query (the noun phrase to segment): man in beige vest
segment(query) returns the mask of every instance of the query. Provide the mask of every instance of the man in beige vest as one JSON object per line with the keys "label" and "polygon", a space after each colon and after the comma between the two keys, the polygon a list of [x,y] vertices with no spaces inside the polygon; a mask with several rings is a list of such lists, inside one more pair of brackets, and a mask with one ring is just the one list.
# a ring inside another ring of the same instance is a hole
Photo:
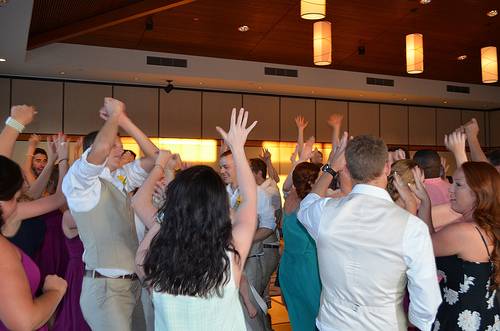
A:
{"label": "man in beige vest", "polygon": [[[430,330],[441,301],[431,239],[427,227],[423,221],[396,205],[385,190],[390,169],[387,159],[387,147],[381,139],[370,136],[359,136],[348,142],[346,132],[337,151],[322,169],[323,173],[310,194],[302,200],[298,217],[316,243],[322,288],[319,312],[315,323],[320,331],[341,330],[369,330],[400,331],[407,330],[407,320],[402,304],[406,286],[410,294],[409,321],[423,331]],[[323,198],[329,184],[338,171],[348,171],[354,184],[352,192],[344,198],[336,199]]]}
{"label": "man in beige vest", "polygon": [[[85,264],[85,271],[80,302],[83,315],[93,331],[132,330],[132,317],[140,292],[140,285],[134,272],[135,268],[134,262],[138,244],[133,215],[127,194],[143,183],[154,164],[156,148],[151,142],[131,121],[125,114],[125,105],[120,101],[110,98],[105,98],[104,106],[99,113],[106,122],[99,132],[87,135],[84,140],[84,152],[80,159],[74,162],[63,181],[63,190],[72,214],[76,222],[85,251],[83,257]],[[147,157],[130,163],[119,169],[120,159],[124,149],[117,135],[119,126],[135,139]]]}

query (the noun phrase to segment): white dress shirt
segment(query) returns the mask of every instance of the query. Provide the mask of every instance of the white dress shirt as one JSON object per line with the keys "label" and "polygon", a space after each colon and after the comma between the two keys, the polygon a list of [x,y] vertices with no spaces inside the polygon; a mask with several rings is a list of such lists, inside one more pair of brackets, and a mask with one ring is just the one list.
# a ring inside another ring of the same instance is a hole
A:
{"label": "white dress shirt", "polygon": [[[276,225],[273,207],[272,207],[270,198],[263,189],[257,186],[257,208],[258,224],[258,228],[265,228],[273,230],[276,228]],[[231,185],[227,185],[226,188],[229,196],[231,209],[232,208],[236,209],[238,205],[238,198],[240,197],[239,188],[232,189]]]}
{"label": "white dress shirt", "polygon": [[401,321],[402,306],[401,302],[406,280],[410,295],[409,320],[422,331],[430,330],[441,301],[432,244],[428,229],[424,222],[394,204],[386,190],[371,185],[357,184],[347,197],[338,199],[322,198],[312,192],[301,201],[298,218],[317,244],[320,274],[323,286],[321,298],[320,311],[316,322],[319,330],[339,330],[360,328],[366,330],[402,330],[406,328],[406,321]]}
{"label": "white dress shirt", "polygon": [[[74,162],[63,179],[62,190],[66,198],[69,209],[76,212],[86,212],[91,210],[96,207],[100,199],[101,189],[101,185],[100,178],[111,183],[126,196],[130,192],[141,185],[149,175],[140,165],[140,160],[136,160],[112,172],[105,166],[107,159],[101,165],[95,165],[88,162],[87,157],[90,151],[90,147],[82,154],[81,158]],[[104,275],[110,277],[115,277],[133,273],[133,270],[126,270],[101,268],[95,270]],[[84,251],[83,260],[84,260],[85,253]]]}

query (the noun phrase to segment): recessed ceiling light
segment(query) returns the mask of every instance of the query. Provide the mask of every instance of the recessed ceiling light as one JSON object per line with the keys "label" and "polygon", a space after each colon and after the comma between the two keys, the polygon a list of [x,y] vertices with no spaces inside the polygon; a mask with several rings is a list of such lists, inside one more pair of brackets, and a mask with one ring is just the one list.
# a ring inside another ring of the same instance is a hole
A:
{"label": "recessed ceiling light", "polygon": [[8,61],[4,58],[0,58],[0,62],[5,62]]}
{"label": "recessed ceiling light", "polygon": [[199,85],[203,85],[203,82],[199,82]]}
{"label": "recessed ceiling light", "polygon": [[487,12],[487,16],[490,17],[494,17],[498,15],[498,11],[495,9],[493,10],[489,10],[491,11]]}
{"label": "recessed ceiling light", "polygon": [[138,77],[134,77],[134,81],[138,81],[139,78]]}
{"label": "recessed ceiling light", "polygon": [[311,91],[312,94],[316,93],[314,92],[316,91]]}
{"label": "recessed ceiling light", "polygon": [[241,32],[245,32],[249,31],[249,27],[247,25],[243,25],[239,27],[238,26],[238,30]]}
{"label": "recessed ceiling light", "polygon": [[420,3],[426,5],[424,4],[428,4],[433,0],[420,0]]}
{"label": "recessed ceiling light", "polygon": [[401,99],[404,101],[405,101],[409,100],[406,98]]}
{"label": "recessed ceiling light", "polygon": [[262,86],[258,86],[258,89],[262,89]]}
{"label": "recessed ceiling light", "polygon": [[0,7],[6,5],[8,2],[8,0],[0,0]]}
{"label": "recessed ceiling light", "polygon": [[457,59],[457,60],[462,61],[466,59],[467,59],[467,55],[460,55],[462,56],[458,56]]}
{"label": "recessed ceiling light", "polygon": [[60,71],[59,74],[64,75],[66,73],[64,71]]}
{"label": "recessed ceiling light", "polygon": [[445,100],[442,102],[445,104],[449,103]]}
{"label": "recessed ceiling light", "polygon": [[197,17],[193,18],[193,21],[199,21],[199,19],[200,18]]}

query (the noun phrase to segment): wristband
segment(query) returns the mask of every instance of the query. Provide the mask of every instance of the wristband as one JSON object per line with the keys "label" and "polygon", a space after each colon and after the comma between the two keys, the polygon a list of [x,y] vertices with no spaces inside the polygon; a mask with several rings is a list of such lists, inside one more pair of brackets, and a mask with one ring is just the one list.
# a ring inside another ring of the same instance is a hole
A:
{"label": "wristband", "polygon": [[68,161],[69,162],[68,158],[62,158],[64,159],[60,159],[58,163],[61,163],[63,161]]}
{"label": "wristband", "polygon": [[17,131],[17,132],[22,133],[23,129],[24,131],[25,126],[13,118],[12,117],[8,117],[6,121],[5,120],[5,124],[11,127]]}

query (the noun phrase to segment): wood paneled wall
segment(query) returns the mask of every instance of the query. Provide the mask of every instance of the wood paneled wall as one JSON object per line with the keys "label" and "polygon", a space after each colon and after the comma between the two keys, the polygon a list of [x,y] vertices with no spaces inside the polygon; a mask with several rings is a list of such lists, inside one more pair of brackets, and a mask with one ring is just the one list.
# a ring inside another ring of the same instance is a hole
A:
{"label": "wood paneled wall", "polygon": [[214,126],[220,125],[227,129],[231,109],[243,107],[250,111],[250,121],[256,120],[260,122],[250,136],[249,140],[294,141],[297,134],[294,119],[299,114],[303,115],[309,123],[305,131],[305,138],[315,135],[318,142],[330,142],[331,130],[327,123],[329,115],[335,112],[343,114],[344,118],[342,130],[348,130],[350,135],[371,134],[382,137],[390,145],[443,146],[443,136],[473,117],[477,119],[481,129],[480,140],[483,146],[500,147],[500,111],[481,111],[343,101],[321,99],[193,90],[174,90],[168,94],[159,88],[55,81],[32,79],[0,78],[0,115],[4,120],[8,115],[11,104],[36,104],[39,113],[35,122],[27,128],[27,132],[52,133],[63,131],[68,134],[85,134],[100,127],[103,122],[97,115],[105,96],[113,96],[127,103],[127,112],[137,125],[149,135],[176,138],[219,138]]}

